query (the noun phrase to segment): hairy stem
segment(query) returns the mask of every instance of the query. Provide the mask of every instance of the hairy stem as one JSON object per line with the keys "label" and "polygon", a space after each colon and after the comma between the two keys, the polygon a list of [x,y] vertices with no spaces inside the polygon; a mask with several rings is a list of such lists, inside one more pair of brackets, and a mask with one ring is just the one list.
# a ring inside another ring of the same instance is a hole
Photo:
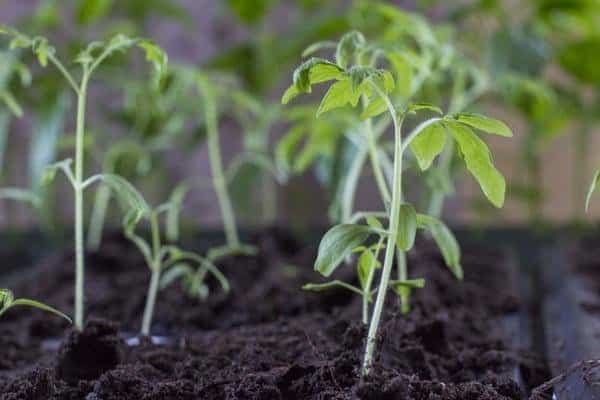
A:
{"label": "hairy stem", "polygon": [[75,220],[74,222],[75,236],[76,268],[75,275],[75,327],[80,330],[83,329],[85,300],[84,297],[84,275],[85,271],[84,248],[84,236],[83,232],[84,220],[83,215],[84,203],[82,182],[83,184],[84,146],[85,124],[86,100],[89,76],[85,70],[84,72],[78,94],[76,133],[75,164],[74,189],[75,199]]}
{"label": "hairy stem", "polygon": [[378,86],[373,85],[375,89],[384,100],[393,119],[395,144],[394,159],[394,170],[393,191],[389,224],[389,230],[383,268],[377,296],[369,329],[368,334],[364,359],[362,369],[362,374],[367,375],[370,369],[376,345],[377,334],[389,283],[396,246],[397,236],[397,228],[399,224],[400,210],[402,198],[402,146],[401,125],[397,119],[395,109],[389,98],[380,90]]}
{"label": "hairy stem", "polygon": [[99,248],[101,243],[107,209],[111,198],[111,188],[105,185],[100,185],[96,193],[92,214],[88,230],[87,246],[88,250],[97,251]]}

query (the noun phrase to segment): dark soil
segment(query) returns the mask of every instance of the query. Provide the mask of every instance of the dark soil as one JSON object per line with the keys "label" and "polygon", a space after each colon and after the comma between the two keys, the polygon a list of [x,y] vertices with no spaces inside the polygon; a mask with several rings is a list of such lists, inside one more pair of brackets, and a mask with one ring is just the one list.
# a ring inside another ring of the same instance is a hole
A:
{"label": "dark soil", "polygon": [[[162,400],[167,399],[331,399],[500,400],[524,398],[520,387],[512,378],[518,367],[529,388],[541,384],[546,377],[543,365],[532,354],[512,348],[503,327],[506,316],[519,312],[519,300],[509,281],[510,261],[504,252],[466,247],[463,256],[465,282],[456,282],[445,268],[436,247],[423,240],[409,257],[411,276],[427,278],[426,288],[414,292],[412,310],[408,316],[399,315],[391,292],[382,324],[378,355],[369,378],[362,381],[358,373],[364,345],[365,328],[360,322],[360,298],[342,289],[320,294],[301,292],[301,284],[319,279],[312,269],[315,247],[303,248],[282,232],[272,231],[257,236],[254,241],[260,250],[256,257],[234,257],[223,261],[220,266],[233,287],[228,297],[214,287],[206,303],[188,299],[177,284],[159,293],[152,333],[169,337],[173,344],[166,346],[155,345],[143,338],[139,346],[127,346],[124,339],[139,329],[150,274],[138,253],[120,237],[112,237],[98,254],[88,254],[86,284],[88,322],[83,332],[73,332],[59,319],[34,310],[9,311],[0,322],[0,399]],[[73,299],[73,252],[65,251],[44,260],[34,277],[13,288],[18,296],[34,297],[70,313]],[[353,280],[352,267],[342,269],[339,279]],[[64,338],[58,351],[47,344],[49,339]]]}

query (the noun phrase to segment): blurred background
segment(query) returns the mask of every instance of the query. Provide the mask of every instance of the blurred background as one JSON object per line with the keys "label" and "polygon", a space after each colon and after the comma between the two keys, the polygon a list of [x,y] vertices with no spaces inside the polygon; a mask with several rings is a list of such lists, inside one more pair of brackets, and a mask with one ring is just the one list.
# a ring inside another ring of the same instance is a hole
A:
{"label": "blurred background", "polygon": [[[477,68],[489,88],[472,109],[506,121],[515,133],[515,138],[485,137],[494,155],[495,165],[506,175],[508,186],[506,207],[497,211],[487,204],[472,177],[458,174],[455,194],[448,201],[444,214],[451,223],[499,225],[551,222],[567,223],[600,216],[600,202],[592,203],[589,216],[584,215],[584,197],[595,168],[600,167],[598,124],[600,108],[597,86],[600,82],[600,2],[596,0],[478,0],[470,1],[381,1],[424,19],[450,50]],[[64,59],[69,59],[89,41],[106,39],[116,32],[148,37],[165,49],[172,65],[191,65],[228,75],[239,92],[234,101],[221,108],[220,130],[225,162],[229,166],[244,149],[272,157],[278,140],[289,132],[291,124],[279,107],[281,95],[290,82],[293,70],[300,62],[303,48],[318,40],[337,40],[344,32],[356,27],[369,37],[371,0],[0,0],[0,24],[11,25],[30,35],[46,35]],[[165,198],[182,178],[207,179],[210,175],[204,125],[197,119],[203,104],[181,92],[157,93],[147,82],[143,57],[122,56],[113,61],[92,85],[86,147],[87,171],[110,170],[129,177],[154,204]],[[66,86],[52,70],[36,66],[30,53],[0,53],[0,146],[0,187],[28,188],[37,193],[44,191],[44,204],[37,213],[24,204],[0,200],[0,227],[58,226],[55,221],[71,221],[71,196],[66,185],[45,188],[39,183],[45,164],[65,158],[71,150],[74,127],[74,102]],[[336,155],[326,143],[318,154],[302,154],[311,162],[294,172],[283,186],[265,177],[255,166],[242,164],[230,183],[235,210],[243,226],[274,222],[306,226],[327,224],[331,191],[325,171]],[[192,190],[185,202],[183,221],[201,228],[219,226],[220,213],[213,189]],[[376,209],[379,201],[369,173],[360,180],[357,209]],[[431,98],[444,98],[444,86]],[[90,191],[90,207],[94,207],[94,193]],[[5,50],[8,42],[0,42]]]}

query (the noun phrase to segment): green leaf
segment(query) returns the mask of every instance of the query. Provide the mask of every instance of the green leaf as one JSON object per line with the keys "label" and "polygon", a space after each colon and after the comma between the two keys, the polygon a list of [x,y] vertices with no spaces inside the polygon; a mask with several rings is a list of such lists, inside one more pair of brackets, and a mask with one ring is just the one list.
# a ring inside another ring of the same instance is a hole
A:
{"label": "green leaf", "polygon": [[137,46],[144,50],[147,62],[151,63],[154,67],[156,73],[159,78],[164,76],[166,72],[168,63],[168,57],[165,51],[160,47],[156,44],[151,41],[144,39],[138,40]]}
{"label": "green leaf", "polygon": [[40,37],[33,39],[32,48],[33,52],[37,55],[39,63],[42,67],[46,67],[48,62],[48,57],[55,54],[55,48],[49,45],[47,39]]}
{"label": "green leaf", "polygon": [[35,308],[54,314],[66,320],[70,323],[73,323],[70,317],[58,310],[54,308],[34,300],[28,299],[22,298],[24,299],[17,299],[12,303],[12,307],[19,306],[23,306]]}
{"label": "green leaf", "polygon": [[414,208],[411,204],[405,203],[400,206],[399,215],[399,222],[397,236],[397,244],[400,249],[404,251],[410,250],[414,244],[417,226],[416,216],[416,212]]}
{"label": "green leaf", "polygon": [[15,299],[13,293],[8,289],[0,289],[0,316],[13,307],[22,306],[37,308],[44,311],[54,314],[63,318],[72,323],[71,319],[63,313],[51,307],[39,302],[33,300],[27,299]]}
{"label": "green leaf", "polygon": [[284,105],[289,103],[289,102],[300,94],[300,92],[297,88],[295,84],[292,84],[284,93],[282,97],[281,102]]}
{"label": "green leaf", "polygon": [[114,0],[79,0],[77,5],[76,12],[76,19],[79,24],[83,24],[85,25],[89,24],[94,23],[103,18],[109,14],[114,3]]}
{"label": "green leaf", "polygon": [[385,101],[381,97],[377,97],[370,102],[361,114],[360,118],[364,120],[377,116],[387,111],[387,105]]}
{"label": "green leaf", "polygon": [[193,275],[194,271],[190,265],[186,263],[178,263],[167,269],[162,275],[160,280],[159,287],[162,290],[174,283],[174,282],[187,276]]}
{"label": "green leaf", "polygon": [[501,173],[494,167],[490,152],[486,144],[469,128],[461,123],[449,120],[445,120],[445,124],[455,140],[465,161],[467,168],[478,182],[483,192],[493,205],[499,208],[504,204],[506,185],[505,180]]}
{"label": "green leaf", "polygon": [[587,196],[586,194],[585,208],[586,212],[587,212],[589,208],[589,204],[592,196],[595,191],[600,184],[600,169],[595,171],[595,173],[591,183],[588,189]]}
{"label": "green leaf", "polygon": [[446,143],[446,131],[440,119],[426,121],[416,128],[417,132],[419,132],[411,142],[410,145],[411,150],[415,156],[421,170],[427,170],[431,165],[433,161],[443,150]]}
{"label": "green leaf", "polygon": [[366,219],[367,225],[373,228],[383,230],[384,228],[382,224],[376,217],[370,215],[366,217]]}
{"label": "green leaf", "polygon": [[350,103],[353,107],[357,105],[361,95],[360,91],[353,91],[350,80],[342,80],[333,84],[329,89],[323,98],[316,113],[317,117],[324,113],[333,109],[343,107]]}
{"label": "green leaf", "polygon": [[440,115],[443,115],[443,111],[439,107],[432,104],[426,103],[415,103],[408,106],[407,112],[415,112],[419,111],[426,110],[433,112]]}
{"label": "green leaf", "polygon": [[509,127],[503,122],[499,120],[488,117],[483,115],[471,113],[461,113],[455,116],[456,120],[472,127],[478,129],[487,133],[494,134],[506,137],[512,137],[513,134]]}
{"label": "green leaf", "polygon": [[377,259],[374,254],[370,249],[366,249],[360,254],[357,264],[357,273],[361,287],[363,291],[367,289],[369,278],[373,274],[375,269],[381,268],[381,263]]}
{"label": "green leaf", "polygon": [[179,238],[179,228],[180,224],[179,222],[182,205],[186,195],[190,188],[185,182],[178,185],[173,191],[169,199],[169,207],[166,214],[166,238],[171,242],[176,242]]}
{"label": "green leaf", "polygon": [[115,194],[124,212],[131,213],[129,216],[135,220],[140,218],[150,212],[150,208],[143,197],[133,185],[123,178],[114,174],[101,174],[95,176],[104,182]]}
{"label": "green leaf", "polygon": [[419,228],[428,230],[431,234],[441,252],[445,262],[448,267],[457,279],[463,279],[463,271],[460,262],[461,255],[460,248],[456,239],[452,233],[444,223],[438,219],[428,215],[422,214],[417,214],[417,224]]}
{"label": "green leaf", "polygon": [[312,85],[339,78],[343,71],[339,66],[325,59],[313,57],[302,64],[293,72],[293,82],[299,92],[306,93],[310,93]]}
{"label": "green leaf", "polygon": [[352,251],[356,247],[362,244],[371,234],[370,228],[366,226],[353,224],[341,224],[333,227],[325,234],[320,243],[318,251],[317,259],[315,263],[315,270],[327,277],[331,275],[338,266]]}
{"label": "green leaf", "polygon": [[401,294],[401,288],[415,289],[424,288],[426,283],[425,278],[415,278],[417,279],[397,280],[390,281],[390,286],[399,294]]}
{"label": "green leaf", "polygon": [[335,56],[336,62],[339,65],[344,69],[348,67],[353,58],[357,53],[361,49],[366,45],[366,40],[363,34],[357,31],[352,31],[345,34],[340,40],[337,47]]}
{"label": "green leaf", "polygon": [[405,60],[404,53],[389,53],[388,51],[387,56],[389,61],[395,74],[396,89],[399,95],[404,96],[408,96],[411,94],[413,77],[413,70],[409,62]]}
{"label": "green leaf", "polygon": [[311,283],[303,285],[302,289],[304,290],[311,291],[320,292],[329,290],[337,288],[343,288],[351,291],[362,296],[363,292],[358,288],[354,286],[338,280],[335,280],[330,282],[319,284],[315,284]]}

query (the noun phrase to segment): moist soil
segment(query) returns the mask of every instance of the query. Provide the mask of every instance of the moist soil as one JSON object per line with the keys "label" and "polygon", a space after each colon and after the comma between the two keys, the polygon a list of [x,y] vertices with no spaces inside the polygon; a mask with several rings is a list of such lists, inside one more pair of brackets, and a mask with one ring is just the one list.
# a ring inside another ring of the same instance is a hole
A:
{"label": "moist soil", "polygon": [[[359,372],[366,331],[361,322],[361,298],[343,289],[320,293],[302,292],[303,283],[320,281],[312,266],[317,246],[302,246],[283,231],[271,230],[257,234],[253,241],[259,249],[257,256],[237,256],[222,260],[218,265],[231,282],[231,294],[225,295],[214,282],[207,301],[191,300],[177,283],[159,292],[152,334],[169,340],[167,345],[158,345],[143,337],[135,347],[125,341],[139,330],[150,273],[136,250],[120,236],[108,237],[100,252],[87,254],[86,288],[88,321],[82,333],[72,330],[60,319],[35,310],[10,310],[0,322],[0,399],[82,399],[89,400],[238,399],[251,400],[326,399],[489,400],[523,399],[523,391],[513,378],[518,369],[527,388],[538,386],[548,377],[543,363],[525,350],[513,348],[504,328],[506,317],[519,312],[521,304],[509,281],[510,259],[504,251],[463,246],[464,282],[457,282],[447,270],[436,247],[423,239],[409,255],[410,277],[425,277],[426,288],[413,291],[411,314],[401,316],[392,291],[382,321],[376,359],[369,377],[361,380]],[[36,267],[36,273],[13,287],[16,296],[37,298],[70,314],[73,300],[73,253],[71,248],[47,257]],[[353,282],[353,267],[340,267],[336,278]]]}

